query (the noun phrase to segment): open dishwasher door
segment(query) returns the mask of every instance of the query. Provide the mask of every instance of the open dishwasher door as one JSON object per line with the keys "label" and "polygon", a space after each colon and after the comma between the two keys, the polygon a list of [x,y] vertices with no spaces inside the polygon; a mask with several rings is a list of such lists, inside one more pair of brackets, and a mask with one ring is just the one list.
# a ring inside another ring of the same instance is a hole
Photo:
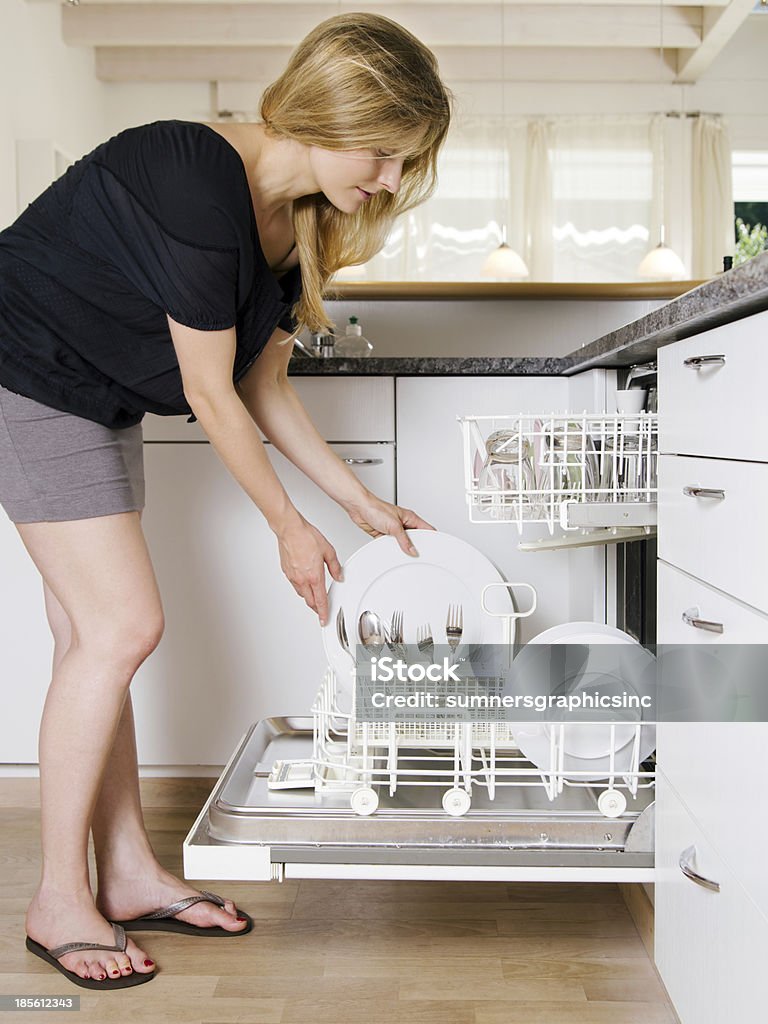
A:
{"label": "open dishwasher door", "polygon": [[311,759],[313,754],[313,722],[311,718],[267,718],[253,725],[242,739],[185,840],[183,852],[186,879],[264,880],[293,878],[328,878],[454,880],[647,882],[654,881],[653,787],[638,788],[619,817],[607,818],[598,807],[599,786],[566,787],[551,801],[543,784],[499,787],[491,800],[487,791],[473,791],[472,806],[462,817],[453,817],[442,808],[439,790],[429,786],[400,787],[392,795],[384,784],[379,787],[379,807],[371,817],[354,813],[345,794],[315,790],[311,782],[303,789],[269,789],[267,781],[275,761]]}

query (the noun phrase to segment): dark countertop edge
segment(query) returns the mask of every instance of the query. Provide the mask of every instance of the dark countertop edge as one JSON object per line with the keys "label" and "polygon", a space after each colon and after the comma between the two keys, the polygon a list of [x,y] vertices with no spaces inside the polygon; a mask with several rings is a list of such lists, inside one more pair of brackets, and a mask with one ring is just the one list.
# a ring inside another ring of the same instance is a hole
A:
{"label": "dark countertop edge", "polygon": [[297,355],[289,364],[288,372],[290,376],[341,375],[386,376],[399,377],[432,376],[563,376],[576,365],[577,357],[449,357],[416,356],[412,357],[370,357],[359,359],[338,358],[316,359]]}

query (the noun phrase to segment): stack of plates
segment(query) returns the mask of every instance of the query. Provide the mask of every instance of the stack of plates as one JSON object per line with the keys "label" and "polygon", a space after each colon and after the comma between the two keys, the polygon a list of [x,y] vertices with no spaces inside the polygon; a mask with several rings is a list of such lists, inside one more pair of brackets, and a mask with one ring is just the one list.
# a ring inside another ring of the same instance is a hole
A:
{"label": "stack of plates", "polygon": [[[597,693],[609,696],[625,693],[641,698],[654,693],[656,674],[654,656],[623,631],[596,622],[572,622],[545,630],[522,649],[515,659],[506,692],[577,694]],[[563,774],[579,781],[594,781],[605,778],[610,771],[611,747],[614,753],[614,771],[620,774],[631,770],[633,745],[638,721],[642,721],[642,709],[636,712],[610,709],[596,709],[577,713],[556,710],[550,715],[551,723],[521,723],[514,729],[515,739],[522,754],[543,771],[558,767],[552,764],[552,732],[565,722],[563,737]],[[655,749],[655,727],[643,724],[640,729],[639,764]],[[581,655],[558,661],[541,650],[541,645],[569,645],[569,652]],[[627,652],[604,652],[605,644],[627,646]],[[557,671],[563,672],[559,678],[554,677]],[[612,734],[610,722],[616,723]]]}

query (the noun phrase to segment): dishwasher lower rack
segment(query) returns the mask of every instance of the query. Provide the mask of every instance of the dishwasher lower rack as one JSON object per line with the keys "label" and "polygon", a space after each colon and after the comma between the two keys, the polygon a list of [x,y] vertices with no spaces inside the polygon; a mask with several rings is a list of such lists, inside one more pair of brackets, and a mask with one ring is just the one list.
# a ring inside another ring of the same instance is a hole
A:
{"label": "dishwasher lower rack", "polygon": [[249,727],[184,841],[184,868],[186,878],[269,881],[285,878],[362,878],[531,881],[650,882],[654,880],[654,808],[652,788],[638,788],[621,817],[608,821],[597,806],[598,792],[591,786],[566,787],[553,803],[541,786],[507,787],[499,790],[492,802],[483,788],[474,795],[471,808],[461,817],[446,816],[436,787],[400,787],[392,794],[384,787],[376,815],[358,816],[350,807],[347,794],[327,789],[269,789],[267,781],[276,761],[312,759],[314,728],[311,718],[268,718]]}
{"label": "dishwasher lower rack", "polygon": [[268,780],[270,788],[313,788],[317,791],[344,795],[355,813],[368,816],[378,811],[381,789],[386,788],[391,798],[402,787],[439,789],[443,811],[454,817],[465,815],[481,790],[493,802],[503,788],[511,787],[541,789],[551,803],[560,798],[567,788],[587,787],[593,790],[599,780],[598,810],[609,820],[625,813],[629,797],[636,798],[639,790],[654,788],[654,771],[640,763],[641,722],[633,727],[628,763],[618,766],[615,751],[615,724],[606,726],[611,754],[605,771],[596,779],[594,770],[564,770],[567,742],[585,723],[559,724],[550,727],[549,763],[534,765],[523,756],[515,743],[513,723],[502,721],[457,722],[434,720],[419,723],[367,722],[356,719],[353,689],[352,711],[345,713],[339,709],[336,674],[328,669],[313,706],[313,745],[310,757],[276,760]]}

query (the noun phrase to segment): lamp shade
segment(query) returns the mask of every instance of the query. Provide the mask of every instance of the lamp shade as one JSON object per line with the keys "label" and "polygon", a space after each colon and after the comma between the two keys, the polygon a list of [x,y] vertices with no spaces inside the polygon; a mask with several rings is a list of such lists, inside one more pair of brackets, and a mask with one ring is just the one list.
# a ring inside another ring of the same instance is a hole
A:
{"label": "lamp shade", "polygon": [[506,242],[502,242],[487,258],[481,270],[483,276],[497,280],[516,280],[528,277],[529,273],[528,267],[522,259]]}
{"label": "lamp shade", "polygon": [[652,280],[684,280],[688,276],[685,267],[678,255],[670,248],[661,242],[646,254],[638,267],[636,272],[639,277]]}

